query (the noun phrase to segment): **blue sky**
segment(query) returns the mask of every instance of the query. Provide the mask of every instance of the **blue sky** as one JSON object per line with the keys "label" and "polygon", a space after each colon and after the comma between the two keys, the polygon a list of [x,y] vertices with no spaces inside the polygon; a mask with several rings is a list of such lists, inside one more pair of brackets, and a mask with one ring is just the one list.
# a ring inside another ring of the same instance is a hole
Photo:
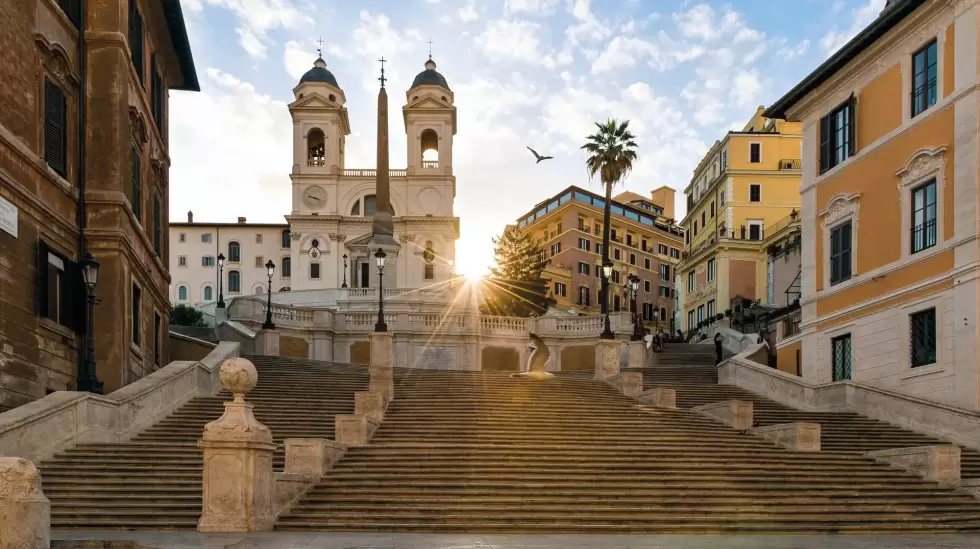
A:
{"label": "blue sky", "polygon": [[[644,194],[664,184],[677,189],[677,218],[683,217],[683,191],[703,153],[730,128],[741,127],[759,105],[769,105],[878,15],[886,0],[736,0],[731,2],[644,0],[287,0],[182,0],[203,92],[171,94],[171,216],[178,221],[191,209],[197,221],[231,221],[242,215],[253,221],[281,222],[290,209],[291,124],[287,108],[293,86],[316,58],[317,39],[322,37],[324,57],[346,93],[353,134],[348,139],[347,168],[373,168],[378,57],[386,57],[391,112],[398,112],[413,77],[424,68],[431,38],[433,56],[455,94],[459,117],[454,156],[457,181],[456,214],[462,219],[457,261],[462,272],[480,271],[493,259],[490,238],[536,203],[570,185],[590,186],[579,149],[594,120],[629,119],[638,138],[641,160],[623,188]],[[392,168],[405,165],[405,136],[400,116],[390,117]],[[556,158],[536,166],[525,145]]]}

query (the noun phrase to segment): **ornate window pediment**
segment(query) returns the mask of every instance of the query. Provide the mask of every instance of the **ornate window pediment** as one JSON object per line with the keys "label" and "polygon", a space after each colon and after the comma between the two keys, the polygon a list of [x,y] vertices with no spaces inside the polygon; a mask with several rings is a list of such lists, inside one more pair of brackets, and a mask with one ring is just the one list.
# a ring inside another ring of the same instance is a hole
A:
{"label": "ornate window pediment", "polygon": [[[943,244],[945,239],[944,228],[944,198],[946,175],[946,146],[938,146],[933,148],[922,148],[910,155],[903,167],[895,171],[901,211],[901,253],[903,259],[923,253],[935,252],[946,248]],[[923,220],[916,226],[926,228],[922,223],[929,223],[930,240],[933,236],[936,245],[912,251],[913,222],[912,195],[916,190],[935,182],[934,211],[929,211],[929,216],[935,216],[930,220]]]}

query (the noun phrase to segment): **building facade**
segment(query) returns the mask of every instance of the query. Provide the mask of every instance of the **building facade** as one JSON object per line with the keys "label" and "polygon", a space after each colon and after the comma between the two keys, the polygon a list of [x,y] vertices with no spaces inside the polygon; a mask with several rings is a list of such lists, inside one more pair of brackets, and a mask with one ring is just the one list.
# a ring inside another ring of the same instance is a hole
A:
{"label": "building facade", "polygon": [[[198,83],[178,0],[132,0],[122,3],[86,3],[48,0],[5,2],[0,9],[0,147],[0,248],[6,261],[0,262],[6,289],[0,296],[4,312],[0,317],[0,412],[42,397],[50,391],[84,388],[79,382],[87,330],[93,331],[96,372],[107,393],[138,379],[166,364],[169,268],[166,243],[168,204],[168,90],[198,90]],[[86,292],[80,270],[87,251],[100,263],[93,326],[88,326]]]}
{"label": "building facade", "polygon": [[715,143],[696,168],[691,182],[686,189],[688,212],[681,223],[685,237],[684,255],[678,267],[682,290],[681,313],[682,330],[689,331],[729,310],[738,298],[753,301],[767,299],[768,263],[765,242],[768,233],[787,223],[800,209],[799,188],[801,177],[800,153],[801,137],[800,124],[763,117],[761,106],[741,131],[732,131]]}
{"label": "building facade", "polygon": [[[663,186],[652,193],[657,202],[632,192],[624,192],[614,197],[611,214],[610,258],[614,264],[610,287],[610,311],[628,311],[631,300],[626,289],[628,276],[635,275],[641,280],[637,298],[637,310],[648,324],[671,330],[674,307],[673,275],[681,253],[683,233],[673,222],[674,190]],[[549,291],[559,308],[584,313],[594,313],[600,310],[599,293],[601,277],[602,227],[604,196],[573,186],[542,202],[518,220],[518,228],[531,234],[551,261],[542,276],[549,281]]]}
{"label": "building facade", "polygon": [[978,1],[904,0],[889,2],[877,19],[774,105],[767,114],[803,123],[802,237],[802,319],[799,334],[782,340],[780,352],[801,352],[803,377],[816,383],[847,379],[972,410],[980,408],[977,323],[977,230],[978,18]]}

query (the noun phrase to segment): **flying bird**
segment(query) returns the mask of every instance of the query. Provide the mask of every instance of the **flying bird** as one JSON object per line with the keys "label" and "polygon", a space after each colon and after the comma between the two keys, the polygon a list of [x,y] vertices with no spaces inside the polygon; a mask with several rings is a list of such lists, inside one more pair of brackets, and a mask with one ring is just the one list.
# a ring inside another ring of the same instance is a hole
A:
{"label": "flying bird", "polygon": [[551,156],[542,156],[535,151],[535,150],[528,147],[526,148],[533,153],[537,160],[536,164],[541,162],[541,161],[549,159],[553,159],[553,157]]}

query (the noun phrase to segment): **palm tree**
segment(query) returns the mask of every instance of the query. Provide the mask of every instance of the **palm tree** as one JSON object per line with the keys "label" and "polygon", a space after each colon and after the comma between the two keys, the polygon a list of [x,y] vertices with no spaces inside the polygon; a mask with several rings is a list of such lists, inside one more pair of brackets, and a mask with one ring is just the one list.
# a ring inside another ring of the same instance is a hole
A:
{"label": "palm tree", "polygon": [[591,180],[597,176],[605,186],[605,198],[603,220],[603,237],[601,291],[600,303],[601,311],[605,318],[605,328],[600,337],[611,340],[614,336],[610,328],[608,310],[608,289],[609,281],[604,268],[610,264],[609,255],[610,225],[612,190],[613,186],[621,182],[629,175],[637,158],[635,137],[629,130],[629,120],[619,122],[613,118],[604,123],[596,122],[597,132],[586,137],[587,141],[581,148],[589,153],[586,165]]}

